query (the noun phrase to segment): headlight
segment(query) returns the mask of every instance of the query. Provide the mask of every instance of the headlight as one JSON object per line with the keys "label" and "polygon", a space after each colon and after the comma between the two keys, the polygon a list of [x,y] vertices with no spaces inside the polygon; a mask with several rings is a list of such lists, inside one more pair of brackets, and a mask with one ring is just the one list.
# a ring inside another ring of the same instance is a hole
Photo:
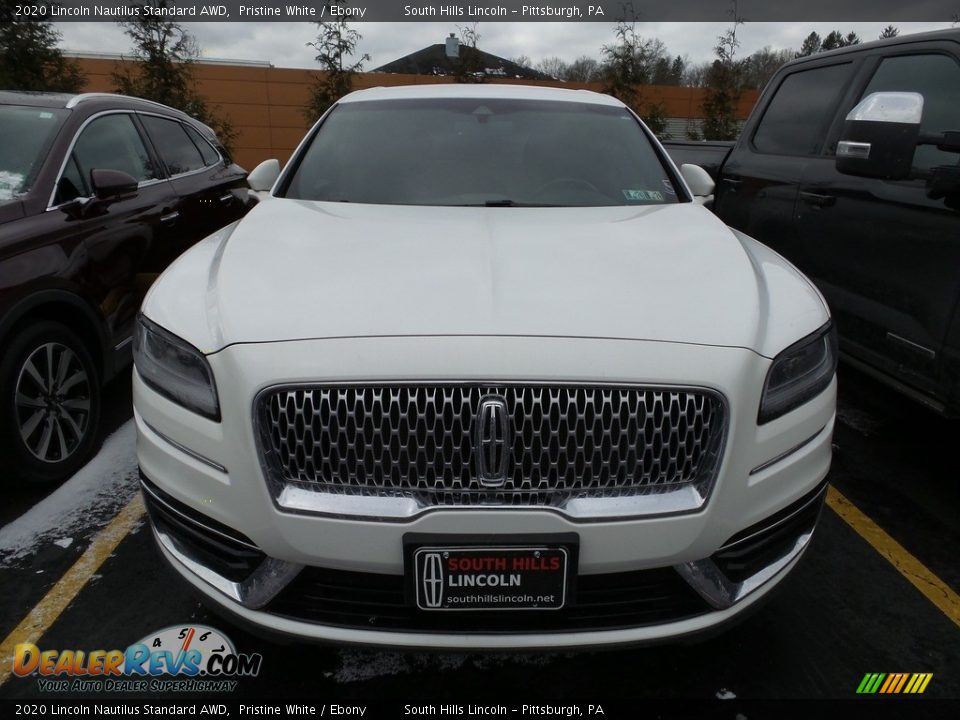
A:
{"label": "headlight", "polygon": [[174,402],[194,412],[216,421],[221,419],[216,388],[210,367],[204,356],[195,348],[139,314],[134,339],[134,360],[136,369],[147,385]]}
{"label": "headlight", "polygon": [[837,346],[836,331],[831,323],[791,346],[776,356],[767,374],[758,416],[758,424],[766,423],[792,410],[816,396],[828,387],[835,373],[837,362]]}

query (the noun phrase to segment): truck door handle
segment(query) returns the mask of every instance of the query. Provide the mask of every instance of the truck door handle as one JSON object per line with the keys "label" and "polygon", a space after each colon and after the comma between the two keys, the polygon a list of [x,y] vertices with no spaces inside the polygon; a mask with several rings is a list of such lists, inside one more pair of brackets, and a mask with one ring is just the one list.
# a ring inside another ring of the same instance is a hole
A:
{"label": "truck door handle", "polygon": [[161,215],[160,222],[163,224],[169,226],[174,224],[180,215],[180,211],[175,211],[162,216]]}
{"label": "truck door handle", "polygon": [[832,195],[814,193],[801,191],[800,194],[801,199],[806,203],[820,208],[827,207],[834,205],[836,201],[836,197]]}

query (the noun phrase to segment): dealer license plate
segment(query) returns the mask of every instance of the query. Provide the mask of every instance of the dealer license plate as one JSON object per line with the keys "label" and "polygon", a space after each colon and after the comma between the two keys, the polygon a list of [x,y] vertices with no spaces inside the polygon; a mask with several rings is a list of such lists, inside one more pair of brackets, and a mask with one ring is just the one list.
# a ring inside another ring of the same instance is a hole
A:
{"label": "dealer license plate", "polygon": [[413,559],[416,600],[418,608],[425,610],[466,611],[489,610],[550,610],[563,608],[566,598],[568,559],[566,547],[420,547],[415,550]]}

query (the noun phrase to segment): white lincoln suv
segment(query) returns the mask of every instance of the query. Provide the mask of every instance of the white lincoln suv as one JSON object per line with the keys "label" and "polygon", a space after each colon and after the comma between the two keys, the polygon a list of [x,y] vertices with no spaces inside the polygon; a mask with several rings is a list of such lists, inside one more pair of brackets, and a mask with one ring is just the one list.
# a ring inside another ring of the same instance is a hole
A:
{"label": "white lincoln suv", "polygon": [[776,253],[720,222],[705,206],[713,184],[698,166],[675,167],[653,135],[629,109],[613,98],[588,92],[526,87],[435,85],[367,90],[344,97],[310,131],[283,171],[268,160],[249,177],[264,199],[244,219],[212,235],[179,258],[155,283],[142,307],[135,342],[134,398],[142,488],[159,549],[167,562],[221,612],[271,633],[317,640],[410,648],[541,648],[639,643],[695,634],[731,620],[766,595],[797,564],[813,533],[824,497],[835,415],[837,351],[828,309],[813,285]]}

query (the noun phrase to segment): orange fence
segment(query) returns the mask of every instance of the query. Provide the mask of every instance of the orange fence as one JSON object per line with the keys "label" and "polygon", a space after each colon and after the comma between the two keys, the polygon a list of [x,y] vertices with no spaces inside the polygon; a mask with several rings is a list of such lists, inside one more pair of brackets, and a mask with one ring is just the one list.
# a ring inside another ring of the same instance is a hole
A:
{"label": "orange fence", "polygon": [[[269,67],[265,65],[208,63],[200,62],[195,65],[194,73],[200,92],[214,111],[229,119],[238,134],[234,144],[234,155],[237,162],[249,170],[266,158],[277,158],[284,163],[309,127],[303,111],[318,71]],[[702,118],[703,88],[667,86],[648,86],[643,88],[644,101],[663,102],[668,118]],[[115,90],[111,76],[120,60],[82,57],[77,59],[87,77],[86,92],[108,92]],[[452,80],[448,77],[378,73],[365,73],[355,76],[354,88],[418,84],[446,83]],[[495,84],[502,82],[596,90],[602,89],[599,83],[542,82],[519,80],[492,80]],[[738,117],[746,118],[756,101],[758,91],[746,91],[740,99]]]}

